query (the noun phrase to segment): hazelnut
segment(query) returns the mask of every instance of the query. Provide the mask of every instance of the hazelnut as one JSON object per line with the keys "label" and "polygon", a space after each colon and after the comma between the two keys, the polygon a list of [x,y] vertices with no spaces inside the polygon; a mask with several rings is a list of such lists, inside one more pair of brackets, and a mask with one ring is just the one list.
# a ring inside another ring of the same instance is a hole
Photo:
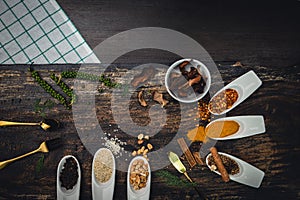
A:
{"label": "hazelnut", "polygon": [[136,156],[137,155],[137,151],[133,151],[132,154],[132,156]]}
{"label": "hazelnut", "polygon": [[139,134],[138,136],[138,140],[142,140],[144,137],[144,135],[143,134]]}
{"label": "hazelnut", "polygon": [[148,149],[151,150],[153,149],[153,145],[150,143],[148,143],[147,146]]}
{"label": "hazelnut", "polygon": [[138,143],[139,145],[143,143],[144,141],[142,140],[138,140]]}
{"label": "hazelnut", "polygon": [[150,136],[149,138],[149,135],[147,135],[143,137],[145,138],[143,139],[149,140]]}

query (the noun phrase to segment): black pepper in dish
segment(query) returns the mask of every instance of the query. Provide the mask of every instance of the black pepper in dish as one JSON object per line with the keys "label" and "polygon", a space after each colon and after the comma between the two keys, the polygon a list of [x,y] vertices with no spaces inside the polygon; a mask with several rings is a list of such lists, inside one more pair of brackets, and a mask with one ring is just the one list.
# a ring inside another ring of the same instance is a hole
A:
{"label": "black pepper in dish", "polygon": [[[221,155],[219,155],[226,170],[227,170],[228,174],[233,175],[238,174],[240,171],[239,167],[236,161],[233,160],[226,156],[219,154]],[[210,166],[214,166],[216,167],[216,171],[217,169],[218,171],[217,166],[212,156],[209,156],[208,161],[208,165]]]}
{"label": "black pepper in dish", "polygon": [[78,173],[78,169],[77,162],[72,158],[67,158],[65,164],[64,162],[63,168],[60,174],[60,178],[61,186],[67,189],[68,190],[72,189],[76,184],[79,176]]}

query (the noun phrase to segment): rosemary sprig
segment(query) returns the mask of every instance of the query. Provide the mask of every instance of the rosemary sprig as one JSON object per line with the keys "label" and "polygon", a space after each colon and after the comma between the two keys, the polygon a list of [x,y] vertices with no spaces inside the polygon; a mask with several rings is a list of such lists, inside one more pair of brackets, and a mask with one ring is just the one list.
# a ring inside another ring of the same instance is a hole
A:
{"label": "rosemary sprig", "polygon": [[40,115],[41,117],[45,118],[46,116],[46,110],[49,109],[49,110],[53,107],[55,103],[52,101],[48,99],[43,103],[42,104],[41,99],[37,99],[35,102],[34,107],[34,111]]}
{"label": "rosemary sprig", "polygon": [[178,177],[170,173],[169,171],[165,170],[159,170],[161,171],[157,171],[156,174],[157,175],[163,179],[165,183],[169,186],[186,187],[194,187],[198,185],[196,183],[192,183],[185,180],[181,179]]}
{"label": "rosemary sprig", "polygon": [[36,173],[40,173],[44,165],[44,155],[41,155],[41,156],[37,162],[36,167]]}

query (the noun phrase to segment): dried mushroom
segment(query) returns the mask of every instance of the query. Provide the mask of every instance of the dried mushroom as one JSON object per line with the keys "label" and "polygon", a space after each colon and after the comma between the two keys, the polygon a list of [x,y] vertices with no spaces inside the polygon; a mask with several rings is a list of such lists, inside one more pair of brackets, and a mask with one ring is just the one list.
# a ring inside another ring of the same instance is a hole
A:
{"label": "dried mushroom", "polygon": [[143,91],[139,91],[138,94],[138,99],[141,106],[146,107],[147,105],[147,103],[144,99],[143,95]]}
{"label": "dried mushroom", "polygon": [[162,105],[163,108],[169,101],[164,99],[163,96],[163,94],[158,92],[159,91],[154,91],[153,94],[153,100],[156,101]]}
{"label": "dried mushroom", "polygon": [[151,67],[146,67],[148,68],[144,68],[142,72],[140,72],[142,73],[136,76],[135,75],[132,81],[131,80],[131,85],[134,87],[136,87],[141,84],[145,84],[148,81],[153,77],[154,77],[156,72],[155,68]]}

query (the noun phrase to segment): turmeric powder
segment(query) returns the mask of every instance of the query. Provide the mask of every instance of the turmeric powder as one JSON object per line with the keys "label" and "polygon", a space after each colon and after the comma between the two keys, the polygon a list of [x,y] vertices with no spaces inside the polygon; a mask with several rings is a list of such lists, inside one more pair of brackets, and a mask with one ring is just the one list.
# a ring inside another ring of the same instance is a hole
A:
{"label": "turmeric powder", "polygon": [[197,127],[191,130],[189,130],[187,136],[190,141],[195,142],[207,142],[208,139],[207,136],[213,138],[220,138],[228,136],[234,134],[238,131],[240,126],[239,125],[236,121],[215,121],[217,122],[212,122],[208,127],[200,126]]}
{"label": "turmeric powder", "polygon": [[206,137],[205,130],[204,126],[199,126],[191,130],[189,130],[187,136],[190,141],[195,142],[205,142],[207,141]]}
{"label": "turmeric powder", "polygon": [[212,138],[220,138],[228,136],[233,134],[237,132],[238,131],[240,126],[239,125],[236,121],[218,121],[211,123],[207,128],[206,126],[205,131],[206,135]]}

